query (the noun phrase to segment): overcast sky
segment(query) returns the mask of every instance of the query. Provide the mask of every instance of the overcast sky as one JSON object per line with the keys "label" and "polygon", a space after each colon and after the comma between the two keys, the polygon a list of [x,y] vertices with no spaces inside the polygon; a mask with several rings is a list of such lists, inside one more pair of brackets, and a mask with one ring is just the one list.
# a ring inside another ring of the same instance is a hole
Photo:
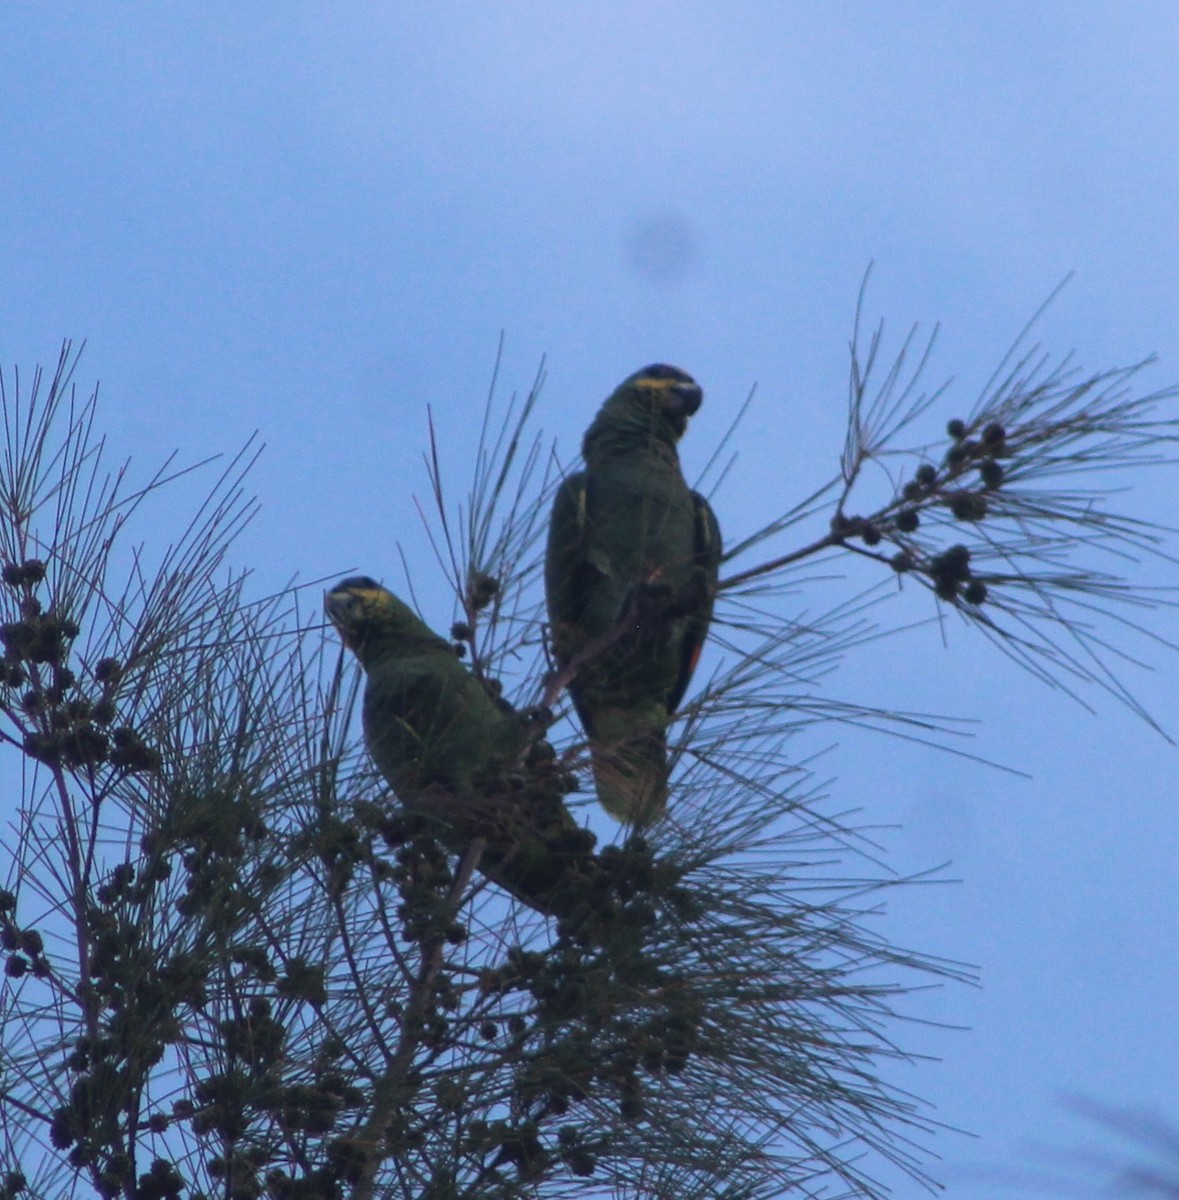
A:
{"label": "overcast sky", "polygon": [[[753,384],[758,397],[736,440],[740,465],[713,499],[725,534],[735,540],[835,471],[843,439],[848,341],[861,276],[876,261],[866,309],[894,331],[943,323],[931,378],[952,375],[964,411],[1028,316],[1069,271],[1077,274],[1038,328],[1045,345],[1097,369],[1160,353],[1148,386],[1179,381],[1179,11],[1170,3],[617,3],[57,3],[0,9],[0,361],[53,361],[62,336],[89,340],[78,379],[102,383],[101,427],[144,471],[173,449],[189,460],[236,447],[257,428],[268,446],[252,480],[264,507],[237,551],[263,588],[361,570],[398,583],[397,541],[407,549],[427,618],[440,627],[451,617],[411,500],[427,492],[421,463],[428,403],[440,419],[460,483],[503,330],[503,388],[525,389],[547,355],[542,423],[570,460],[594,408],[621,378],[644,363],[668,360],[693,372],[707,395],[682,449],[688,476],[698,472]],[[949,987],[913,1003],[916,1014],[965,1029],[898,1028],[901,1044],[944,1060],[901,1070],[896,1081],[935,1104],[937,1118],[978,1136],[938,1135],[936,1173],[956,1200],[1004,1195],[997,1173],[1035,1160],[1033,1145],[1077,1142],[1087,1130],[1058,1105],[1065,1093],[1147,1108],[1179,1121],[1176,751],[1126,712],[1095,696],[1096,715],[1037,685],[954,621],[945,644],[934,628],[852,658],[832,686],[843,696],[980,718],[974,750],[1032,775],[1029,782],[889,740],[822,735],[834,808],[860,807],[901,872],[949,861],[952,883],[892,899],[880,929],[902,944],[981,966],[982,988]],[[1129,682],[1172,735],[1179,735],[1174,656],[1163,655]],[[1173,471],[1136,479],[1132,510],[1173,524],[1179,491]],[[899,599],[896,620],[931,615],[926,593]],[[1179,621],[1161,613],[1157,627],[1179,639]]]}

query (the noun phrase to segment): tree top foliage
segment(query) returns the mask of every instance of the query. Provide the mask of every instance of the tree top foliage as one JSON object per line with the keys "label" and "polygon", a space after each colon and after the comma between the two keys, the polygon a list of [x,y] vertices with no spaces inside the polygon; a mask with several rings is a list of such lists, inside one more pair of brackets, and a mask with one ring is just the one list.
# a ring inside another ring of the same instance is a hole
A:
{"label": "tree top foliage", "polygon": [[[501,891],[479,872],[479,846],[458,853],[405,813],[366,758],[356,718],[359,677],[320,616],[318,587],[253,598],[231,548],[256,506],[247,484],[254,442],[224,463],[163,467],[142,483],[109,461],[95,398],[74,388],[77,354],[67,343],[51,375],[2,375],[5,440],[0,471],[0,735],[21,782],[4,840],[12,853],[0,907],[5,972],[0,998],[0,1188],[6,1196],[448,1197],[881,1195],[880,1166],[889,1162],[932,1189],[924,1144],[937,1123],[919,1101],[886,1081],[906,993],[933,980],[970,980],[971,969],[890,944],[878,911],[888,889],[915,884],[882,871],[868,833],[832,811],[801,736],[817,722],[851,722],[937,742],[947,727],[934,718],[830,699],[821,682],[857,648],[892,629],[880,599],[899,586],[929,591],[941,620],[959,619],[1041,679],[1081,699],[1103,689],[1147,719],[1118,670],[1153,639],[1148,610],[1167,601],[1127,575],[1144,555],[1167,556],[1166,529],[1123,511],[1104,475],[1173,460],[1175,390],[1138,391],[1140,365],[1090,374],[1019,343],[968,410],[949,407],[947,389],[922,390],[929,349],[911,336],[885,368],[880,331],[852,343],[847,442],[831,482],[726,549],[709,675],[680,713],[669,819],[592,851],[606,888],[594,916],[543,916]],[[433,425],[427,455],[432,546],[456,597],[450,637],[477,679],[517,706],[565,704],[546,646],[539,591],[540,547],[560,463],[534,426],[543,371],[525,396],[499,406],[493,386],[466,495],[453,502]],[[206,500],[168,546],[139,543],[136,525],[161,489],[194,469],[215,473]],[[803,606],[807,583],[839,561],[881,573],[819,614]],[[584,780],[587,748],[573,725],[558,719],[548,734],[561,769]],[[708,470],[723,484],[728,438]]]}

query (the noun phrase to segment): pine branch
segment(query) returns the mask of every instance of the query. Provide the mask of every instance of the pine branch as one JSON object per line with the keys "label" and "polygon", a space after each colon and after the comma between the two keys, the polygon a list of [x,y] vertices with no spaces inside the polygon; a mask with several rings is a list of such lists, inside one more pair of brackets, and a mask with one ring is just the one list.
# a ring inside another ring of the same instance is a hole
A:
{"label": "pine branch", "polygon": [[1171,563],[1170,528],[1112,507],[1122,496],[1099,483],[1104,474],[1173,464],[1179,424],[1165,407],[1178,393],[1174,386],[1138,394],[1136,379],[1152,360],[1085,375],[1066,357],[1055,364],[1038,346],[1024,344],[1031,323],[1002,361],[967,417],[946,421],[944,439],[906,444],[898,441],[947,399],[949,385],[920,391],[935,339],[929,338],[912,369],[907,365],[918,333],[913,329],[878,383],[884,326],[878,327],[863,350],[859,306],[851,349],[849,422],[839,477],[729,549],[726,562],[746,559],[829,511],[824,531],[731,573],[720,583],[723,594],[744,598],[791,585],[799,566],[857,559],[883,569],[903,587],[906,581],[926,591],[1036,677],[1082,702],[1087,689],[1102,689],[1163,733],[1122,680],[1121,669],[1134,661],[1133,639],[1167,643],[1124,614],[1127,608],[1172,607],[1173,589],[1151,588],[1123,574],[1148,559]]}

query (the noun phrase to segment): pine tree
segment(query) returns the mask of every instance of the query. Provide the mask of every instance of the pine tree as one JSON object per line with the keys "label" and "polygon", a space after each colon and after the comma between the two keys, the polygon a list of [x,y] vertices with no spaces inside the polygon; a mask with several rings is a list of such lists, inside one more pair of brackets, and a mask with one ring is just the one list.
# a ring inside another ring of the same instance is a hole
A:
{"label": "pine tree", "polygon": [[[884,1081],[907,991],[932,979],[970,979],[971,969],[889,944],[872,909],[900,881],[876,870],[858,831],[833,816],[799,742],[815,720],[847,720],[937,739],[936,721],[827,700],[812,682],[889,626],[858,591],[802,622],[788,605],[817,562],[857,561],[905,589],[919,588],[1041,678],[1134,700],[1115,675],[1118,606],[1151,600],[1097,557],[1162,552],[1159,528],[1113,509],[1088,474],[1156,462],[1175,438],[1171,390],[1137,392],[1138,366],[1084,375],[1031,349],[1006,358],[973,410],[941,418],[944,433],[907,446],[904,440],[947,401],[942,388],[923,394],[910,340],[879,382],[880,333],[853,343],[849,434],[834,481],[727,550],[708,668],[673,728],[669,819],[593,849],[586,904],[546,916],[500,890],[479,871],[483,844],[447,845],[394,799],[365,754],[356,713],[360,675],[320,616],[320,586],[253,598],[248,574],[231,566],[234,539],[255,509],[246,485],[255,445],[229,459],[182,537],[166,550],[132,541],[139,511],[185,470],[168,463],[142,485],[108,464],[94,395],[81,400],[72,383],[78,357],[67,343],[51,378],[4,378],[5,455],[0,466],[0,732],[21,788],[5,836],[12,855],[0,906],[4,975],[0,1000],[0,1186],[7,1197],[401,1197],[433,1200],[597,1195],[756,1198],[816,1192],[877,1196],[883,1162],[927,1184],[925,1141],[937,1124],[922,1104]],[[556,768],[581,784],[569,805],[593,804],[586,745],[565,713],[569,677],[546,657],[538,572],[558,464],[533,427],[542,376],[522,401],[489,409],[467,501],[454,507],[443,484],[440,440],[430,437],[434,548],[456,596],[451,636],[477,680],[518,708],[549,707]]]}

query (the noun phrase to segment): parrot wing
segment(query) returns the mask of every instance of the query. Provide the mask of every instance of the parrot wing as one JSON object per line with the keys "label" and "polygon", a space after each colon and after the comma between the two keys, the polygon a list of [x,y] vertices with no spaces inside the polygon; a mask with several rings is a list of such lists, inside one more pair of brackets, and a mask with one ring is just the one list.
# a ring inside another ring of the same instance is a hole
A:
{"label": "parrot wing", "polygon": [[[598,625],[603,625],[601,610],[611,605],[613,597],[620,589],[613,579],[609,557],[594,546],[589,531],[590,485],[587,473],[581,472],[567,477],[558,489],[550,522],[545,561],[545,587],[553,651],[558,663],[564,666],[581,651],[590,640],[609,628],[590,627],[596,616]],[[584,689],[575,684],[570,690],[574,706],[587,733],[593,735],[593,716],[583,700]]]}
{"label": "parrot wing", "polygon": [[694,490],[691,494],[695,516],[695,562],[699,572],[699,588],[692,587],[693,594],[683,598],[687,621],[681,648],[679,674],[668,696],[667,708],[670,715],[678,709],[699,660],[709,628],[718,587],[722,542],[718,522],[707,500]]}

